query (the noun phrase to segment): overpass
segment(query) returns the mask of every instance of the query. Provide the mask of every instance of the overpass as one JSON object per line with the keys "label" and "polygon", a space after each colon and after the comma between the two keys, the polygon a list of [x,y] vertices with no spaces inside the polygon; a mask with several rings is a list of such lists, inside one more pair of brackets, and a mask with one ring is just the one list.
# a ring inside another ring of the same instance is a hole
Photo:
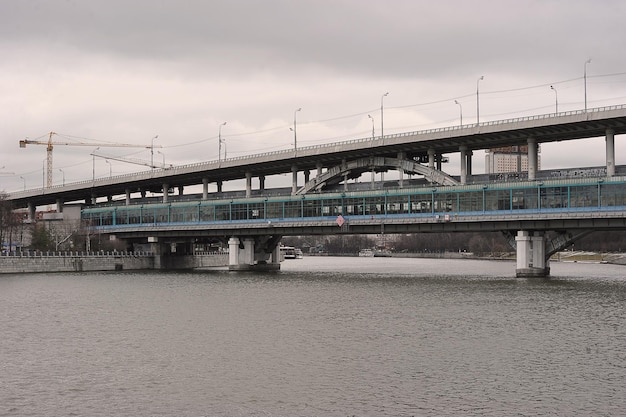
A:
{"label": "overpass", "polygon": [[[399,233],[447,231],[500,230],[512,236],[518,253],[518,275],[544,275],[548,272],[545,231],[558,231],[560,237],[547,245],[556,248],[593,230],[624,228],[624,167],[615,167],[614,135],[626,133],[626,106],[622,105],[469,125],[390,135],[201,163],[14,193],[8,195],[15,207],[28,207],[32,217],[35,206],[56,203],[60,212],[64,202],[84,200],[83,218],[100,231],[131,239],[149,239],[154,243],[168,241],[171,247],[204,236],[229,236],[232,269],[276,263],[279,238],[285,235],[353,233]],[[599,136],[606,137],[606,165],[584,179],[554,179],[537,169],[538,144]],[[472,174],[471,157],[474,150],[527,144],[529,168],[526,178],[499,184]],[[347,181],[369,172],[389,170],[399,170],[399,180],[391,185],[371,182],[365,190],[352,190]],[[291,189],[277,191],[265,188],[265,176],[292,173]],[[461,154],[461,176],[453,177],[440,169],[445,153]],[[245,178],[247,187],[240,194],[222,192],[222,182]],[[147,191],[163,195],[158,202],[136,204],[130,195],[139,192],[144,198]],[[183,187],[202,184],[202,195],[185,197]],[[217,193],[208,194],[208,183],[217,183]],[[403,174],[421,175],[421,180],[405,180]],[[259,177],[259,190],[252,190],[252,177]],[[125,196],[119,205],[112,205],[113,196]],[[100,197],[108,197],[109,205],[97,204]],[[298,184],[298,172],[304,172],[304,184]],[[170,196],[170,189],[179,189],[178,197]],[[187,199],[194,201],[186,203],[174,201]]]}

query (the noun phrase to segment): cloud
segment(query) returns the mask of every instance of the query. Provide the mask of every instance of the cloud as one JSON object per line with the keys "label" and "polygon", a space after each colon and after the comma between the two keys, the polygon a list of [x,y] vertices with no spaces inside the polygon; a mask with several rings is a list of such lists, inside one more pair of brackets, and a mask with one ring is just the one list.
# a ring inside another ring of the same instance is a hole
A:
{"label": "cloud", "polygon": [[[3,153],[0,162],[17,175],[1,177],[0,189],[21,189],[20,175],[27,177],[29,187],[40,183],[45,147],[18,149],[17,141],[27,136],[33,138],[54,131],[91,140],[144,144],[157,134],[166,160],[178,164],[217,158],[217,136],[220,123],[231,156],[289,148],[292,144],[293,111],[298,108],[298,142],[304,146],[371,135],[371,114],[379,131],[381,94],[391,92],[385,99],[385,132],[390,133],[458,124],[460,109],[466,123],[475,120],[477,79],[480,75],[480,119],[491,120],[553,112],[557,95],[561,111],[583,107],[583,69],[588,69],[588,101],[592,107],[626,102],[626,58],[623,54],[626,30],[621,21],[626,5],[618,1],[432,1],[395,0],[390,2],[253,0],[243,1],[138,0],[134,1],[8,0],[0,3],[0,46],[4,54],[0,66],[0,98]],[[55,168],[64,169],[67,181],[90,178],[93,161],[90,148],[56,147]],[[565,162],[548,150],[542,153],[542,166],[546,168]],[[587,164],[585,146],[568,158],[572,164]],[[119,162],[112,167],[115,174],[143,168]],[[149,158],[145,150],[110,150]],[[583,65],[592,56],[592,64]]]}

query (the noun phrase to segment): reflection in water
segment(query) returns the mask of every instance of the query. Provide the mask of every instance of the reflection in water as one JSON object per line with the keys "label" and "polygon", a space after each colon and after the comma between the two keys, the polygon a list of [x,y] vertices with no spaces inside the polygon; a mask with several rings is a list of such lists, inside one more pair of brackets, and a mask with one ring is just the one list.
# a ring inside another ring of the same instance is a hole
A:
{"label": "reflection in water", "polygon": [[0,387],[0,415],[67,415],[374,416],[446,415],[619,415],[626,406],[626,358],[623,348],[626,337],[626,288],[623,266],[552,263],[552,279],[513,279],[515,263],[456,260],[368,258],[308,258],[284,262],[281,273],[234,273],[218,270],[189,273],[124,273],[0,276],[0,316],[2,380]]}

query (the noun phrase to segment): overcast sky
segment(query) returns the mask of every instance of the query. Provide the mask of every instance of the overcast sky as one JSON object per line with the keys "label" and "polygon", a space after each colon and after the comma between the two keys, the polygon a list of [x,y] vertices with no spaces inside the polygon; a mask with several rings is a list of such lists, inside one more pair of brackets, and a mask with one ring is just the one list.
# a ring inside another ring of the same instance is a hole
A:
{"label": "overcast sky", "polygon": [[[9,191],[41,187],[47,147],[34,145],[19,149],[19,139],[46,140],[49,131],[57,132],[54,141],[85,143],[89,146],[54,146],[54,184],[91,179],[94,166],[98,177],[149,169],[139,165],[91,157],[98,144],[110,142],[149,146],[156,135],[154,161],[177,165],[217,159],[220,124],[228,157],[293,148],[293,120],[297,108],[298,147],[357,138],[380,134],[380,105],[384,103],[384,134],[448,126],[476,121],[476,89],[480,89],[480,120],[485,121],[555,112],[557,98],[560,112],[584,108],[584,73],[587,69],[588,108],[626,103],[626,2],[620,0],[464,1],[378,0],[261,0],[257,1],[213,0],[1,0],[0,5],[0,132],[0,190]],[[604,165],[604,138],[542,146],[542,169]],[[150,150],[139,148],[101,148],[96,153],[150,162]],[[616,137],[617,164],[626,164],[624,137]],[[483,151],[474,153],[474,173],[484,173]],[[444,170],[457,174],[456,158]]]}

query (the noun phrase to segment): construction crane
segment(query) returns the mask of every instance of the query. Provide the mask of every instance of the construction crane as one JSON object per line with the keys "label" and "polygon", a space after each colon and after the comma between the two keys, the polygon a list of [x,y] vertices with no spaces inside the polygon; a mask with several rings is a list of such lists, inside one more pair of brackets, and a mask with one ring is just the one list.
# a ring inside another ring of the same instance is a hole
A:
{"label": "construction crane", "polygon": [[[154,150],[154,140],[150,146],[142,145],[123,144],[115,143],[97,143],[91,142],[87,143],[81,142],[53,142],[52,137],[57,134],[54,132],[49,132],[48,141],[42,141],[25,139],[19,141],[20,148],[24,148],[28,145],[47,145],[47,166],[46,187],[48,188],[52,186],[53,172],[53,145],[76,146],[85,146],[108,147],[123,147],[144,148]],[[161,148],[158,144],[156,147]]]}

